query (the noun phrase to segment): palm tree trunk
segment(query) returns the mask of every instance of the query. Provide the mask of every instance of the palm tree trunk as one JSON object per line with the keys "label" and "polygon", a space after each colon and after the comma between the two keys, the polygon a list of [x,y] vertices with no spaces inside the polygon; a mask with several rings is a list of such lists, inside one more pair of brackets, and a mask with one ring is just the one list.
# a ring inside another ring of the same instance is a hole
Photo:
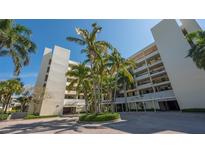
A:
{"label": "palm tree trunk", "polygon": [[85,110],[87,114],[88,112],[88,106],[87,95],[87,91],[85,89],[84,93],[85,101]]}
{"label": "palm tree trunk", "polygon": [[117,85],[118,75],[117,73],[116,78],[114,90],[114,93],[113,100],[111,104],[112,108],[112,114],[114,111],[114,102],[116,102],[116,97]]}
{"label": "palm tree trunk", "polygon": [[97,101],[96,96],[96,83],[94,79],[93,88],[93,94],[94,98],[93,99],[95,107],[95,113],[98,113],[98,105],[96,99]]}
{"label": "palm tree trunk", "polygon": [[123,86],[124,95],[125,101],[126,111],[127,109],[127,93],[126,89],[127,85],[126,81],[124,81]]}
{"label": "palm tree trunk", "polygon": [[8,106],[10,102],[11,96],[8,96],[7,102],[5,106],[4,112],[6,115],[8,107]]}

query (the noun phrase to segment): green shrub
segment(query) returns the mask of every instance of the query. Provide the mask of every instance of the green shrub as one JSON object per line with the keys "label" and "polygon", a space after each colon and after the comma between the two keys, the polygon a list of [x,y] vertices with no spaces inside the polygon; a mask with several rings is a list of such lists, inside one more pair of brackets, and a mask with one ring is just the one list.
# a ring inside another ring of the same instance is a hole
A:
{"label": "green shrub", "polygon": [[79,121],[96,122],[106,121],[115,120],[120,118],[120,114],[118,113],[102,113],[98,114],[84,114],[79,117]]}
{"label": "green shrub", "polygon": [[0,121],[5,120],[8,118],[9,114],[2,114],[1,112],[0,117]]}
{"label": "green shrub", "polygon": [[205,109],[203,108],[192,108],[188,109],[183,109],[182,112],[205,112]]}
{"label": "green shrub", "polygon": [[52,115],[42,116],[31,114],[27,115],[24,119],[32,119],[45,118],[57,117],[57,115]]}

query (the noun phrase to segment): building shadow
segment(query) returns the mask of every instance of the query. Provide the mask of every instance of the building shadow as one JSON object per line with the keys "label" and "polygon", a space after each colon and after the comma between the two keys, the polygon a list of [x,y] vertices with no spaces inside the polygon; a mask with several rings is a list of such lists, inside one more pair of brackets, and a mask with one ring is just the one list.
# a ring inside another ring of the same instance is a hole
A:
{"label": "building shadow", "polygon": [[118,130],[129,133],[134,134],[142,134],[163,133],[181,133],[200,134],[204,134],[205,132],[205,114],[193,113],[170,112],[145,112],[131,112],[127,113],[121,113],[121,117],[122,121],[121,122],[105,124],[103,126]]}
{"label": "building shadow", "polygon": [[17,134],[21,134],[38,133],[43,133],[47,134],[50,130],[52,133],[52,130],[54,134],[57,133],[62,133],[60,132],[71,130],[77,133],[80,133],[79,127],[81,126],[74,120],[63,119],[61,120],[55,120],[44,122],[38,122],[23,124],[16,124],[11,126],[5,127],[0,129],[0,134],[10,134],[8,133]]}
{"label": "building shadow", "polygon": [[39,133],[46,134],[50,133],[54,134],[67,133],[85,133],[82,129],[86,129],[86,133],[90,132],[94,129],[97,134],[97,129],[101,129],[101,134],[103,133],[102,129],[110,128],[116,130],[126,133],[135,134],[147,134],[168,132],[179,133],[201,134],[205,134],[205,114],[188,113],[174,112],[133,112],[129,112],[127,113],[121,113],[121,117],[122,121],[118,122],[112,122],[101,124],[96,125],[92,123],[80,123],[76,122],[76,119],[68,118],[56,119],[49,121],[42,121],[30,123],[22,124],[17,124],[9,126],[6,126],[0,129],[0,134],[26,134]]}

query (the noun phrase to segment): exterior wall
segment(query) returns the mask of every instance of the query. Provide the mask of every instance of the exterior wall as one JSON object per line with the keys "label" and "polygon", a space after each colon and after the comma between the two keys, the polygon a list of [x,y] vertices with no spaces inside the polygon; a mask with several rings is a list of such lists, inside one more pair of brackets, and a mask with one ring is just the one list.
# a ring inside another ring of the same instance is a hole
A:
{"label": "exterior wall", "polygon": [[44,96],[43,101],[40,112],[40,115],[61,115],[63,110],[64,100],[64,96],[66,85],[66,78],[65,74],[67,70],[68,66],[68,59],[70,55],[70,51],[66,49],[56,46],[55,45],[52,57],[52,61],[50,67],[50,69],[46,85],[45,92]]}
{"label": "exterior wall", "polygon": [[201,30],[201,28],[197,22],[195,21],[197,20],[191,19],[182,19],[180,20],[182,24],[183,29],[184,27],[188,33],[195,32],[193,31]]}
{"label": "exterior wall", "polygon": [[[158,24],[151,30],[156,43],[163,62],[166,70],[170,79],[174,92],[178,102],[181,109],[192,108],[205,108],[205,80],[205,71],[198,69],[194,63],[191,58],[185,58],[190,48],[190,46],[186,40],[180,28],[175,20],[172,20],[163,20]],[[196,23],[192,20],[181,20],[182,24],[182,27],[186,28],[187,31],[190,32],[197,30],[199,28]]]}
{"label": "exterior wall", "polygon": [[29,105],[28,113],[29,112],[31,114],[35,112],[36,113],[40,113],[40,110],[42,102],[41,93],[43,93],[44,89],[43,86],[45,82],[45,77],[47,73],[47,69],[49,65],[49,62],[52,57],[52,49],[46,48],[45,49],[43,55],[42,63],[41,64],[39,73],[37,79],[36,84],[34,88],[34,93],[35,97],[39,97],[39,100],[38,104],[33,104],[33,103]]}
{"label": "exterior wall", "polygon": [[[129,89],[128,88],[127,93],[133,92],[136,94],[131,96],[128,95],[127,100],[127,102],[131,104],[134,103],[145,103],[147,109],[152,109],[154,108],[159,109],[159,105],[158,102],[161,101],[171,101],[176,100],[176,98],[173,92],[171,84],[165,68],[159,52],[155,42],[154,42],[130,57],[130,59],[134,59],[137,64],[137,68],[133,70],[134,74],[135,84],[135,89]],[[123,97],[118,97],[120,98],[116,98],[116,104],[120,104],[125,103],[125,98]],[[140,83],[148,80],[148,83],[146,82],[142,84]],[[162,79],[166,77],[166,80]],[[149,91],[151,90],[152,92]]]}

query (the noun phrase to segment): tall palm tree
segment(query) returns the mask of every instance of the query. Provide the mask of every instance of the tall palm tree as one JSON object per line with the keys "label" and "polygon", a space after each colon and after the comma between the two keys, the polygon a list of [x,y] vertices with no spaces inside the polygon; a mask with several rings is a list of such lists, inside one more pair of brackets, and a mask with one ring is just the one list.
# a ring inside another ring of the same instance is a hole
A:
{"label": "tall palm tree", "polygon": [[108,52],[106,51],[109,49],[113,50],[112,49],[112,45],[109,43],[105,41],[98,41],[97,38],[97,34],[101,32],[102,31],[102,27],[99,26],[95,23],[93,23],[92,26],[92,30],[90,33],[88,30],[79,28],[76,28],[76,32],[80,37],[81,38],[69,37],[65,38],[69,41],[74,42],[84,47],[82,50],[82,52],[86,53],[88,60],[84,62],[89,62],[90,64],[91,69],[91,73],[93,77],[93,94],[94,98],[93,100],[96,107],[96,112],[99,112],[99,107],[97,101],[97,91],[99,91],[99,87],[98,76],[95,76],[99,73],[97,71],[99,70],[97,66],[100,58],[102,57],[102,53]]}
{"label": "tall palm tree", "polygon": [[76,85],[77,84],[76,90],[79,95],[82,91],[84,93],[85,101],[85,109],[87,113],[88,111],[88,105],[89,95],[89,91],[91,91],[91,87],[90,74],[90,68],[88,67],[84,64],[78,64],[80,65],[75,65],[71,67],[71,70],[70,70],[65,74],[69,77],[74,77],[75,79],[71,81],[72,82],[68,85],[67,89],[69,90],[73,88],[75,84]]}
{"label": "tall palm tree", "polygon": [[190,49],[188,54],[187,57],[191,57],[195,63],[196,65],[199,69],[204,69],[205,71],[205,31],[195,31],[197,32],[193,32],[186,35],[186,37],[188,41],[191,45],[191,49]]}
{"label": "tall palm tree", "polygon": [[17,24],[16,24],[14,20],[2,19],[0,19],[0,56],[10,56],[12,59],[15,66],[14,74],[17,75],[19,75],[20,71],[21,68],[29,64],[29,57],[30,53],[35,53],[36,49],[36,45],[31,41],[31,36],[32,32],[27,27]]}
{"label": "tall palm tree", "polygon": [[[134,61],[130,59],[126,59],[122,57],[118,50],[115,48],[113,52],[111,54],[109,58],[109,61],[107,65],[111,68],[110,69],[111,74],[115,75],[115,80],[114,95],[112,103],[112,108],[112,112],[114,112],[114,104],[113,104],[116,100],[116,96],[117,86],[118,81],[121,77],[126,78],[129,82],[133,82],[134,81],[133,76],[130,72],[129,69],[133,69],[135,66],[136,65]],[[126,81],[124,84],[124,88],[127,86],[126,85]],[[126,91],[125,89],[124,89],[124,95]]]}
{"label": "tall palm tree", "polygon": [[[124,101],[126,105],[127,101],[127,90],[128,86],[129,86],[133,85],[134,81],[133,74],[132,70],[134,69],[128,68],[127,71],[129,72],[124,72],[124,70],[120,71],[119,73],[118,84],[122,86],[123,91],[124,95],[124,99],[125,99]],[[128,67],[130,66],[129,64]]]}

